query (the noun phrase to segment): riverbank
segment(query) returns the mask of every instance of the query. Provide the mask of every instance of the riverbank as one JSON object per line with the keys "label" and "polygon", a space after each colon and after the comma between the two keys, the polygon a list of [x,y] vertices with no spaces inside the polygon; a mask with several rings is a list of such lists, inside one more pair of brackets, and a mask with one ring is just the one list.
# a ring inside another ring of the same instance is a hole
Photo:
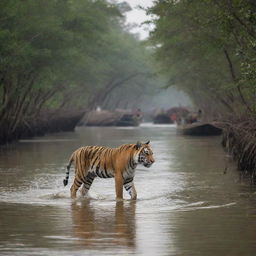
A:
{"label": "riverbank", "polygon": [[20,139],[31,138],[35,136],[43,136],[48,133],[52,133],[64,131],[73,131],[84,113],[64,113],[66,114],[60,113],[51,113],[47,112],[49,113],[44,113],[37,117],[32,119],[26,119],[20,124],[12,131],[3,125],[0,126],[0,145],[2,145],[17,141]]}
{"label": "riverbank", "polygon": [[222,144],[223,146],[232,156],[237,163],[239,170],[250,177],[251,184],[256,184],[256,126],[255,119],[251,118],[246,119],[240,119],[232,120],[223,123],[223,127]]}
{"label": "riverbank", "polygon": [[[236,163],[237,163],[238,169],[250,179],[251,184],[256,184],[256,126],[254,118],[248,118],[246,119],[236,119],[220,122],[220,125],[223,130],[222,135],[222,145],[233,158]],[[21,139],[27,139],[36,136],[44,136],[45,134],[66,131],[73,131],[85,113],[70,113],[66,114],[58,113],[44,113],[34,119],[24,121],[23,124],[18,126],[13,132],[6,131],[4,126],[0,126],[0,145],[2,145],[17,141]]]}

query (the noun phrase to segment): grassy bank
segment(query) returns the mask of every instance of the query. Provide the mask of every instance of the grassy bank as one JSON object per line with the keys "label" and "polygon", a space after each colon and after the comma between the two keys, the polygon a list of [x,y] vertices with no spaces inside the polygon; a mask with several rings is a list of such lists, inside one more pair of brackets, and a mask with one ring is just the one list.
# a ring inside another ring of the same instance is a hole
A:
{"label": "grassy bank", "polygon": [[223,126],[224,127],[223,131],[222,144],[226,149],[233,157],[236,162],[237,162],[239,170],[250,177],[251,184],[256,184],[256,122],[254,118],[242,118],[240,119],[230,120],[229,122],[225,122]]}

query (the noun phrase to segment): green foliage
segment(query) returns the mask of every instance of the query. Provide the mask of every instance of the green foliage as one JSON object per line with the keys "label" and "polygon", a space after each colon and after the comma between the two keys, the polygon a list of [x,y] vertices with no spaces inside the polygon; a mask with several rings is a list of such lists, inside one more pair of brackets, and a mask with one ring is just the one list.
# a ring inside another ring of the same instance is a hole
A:
{"label": "green foliage", "polygon": [[4,126],[7,131],[11,133],[21,124],[37,117],[43,111],[57,111],[61,112],[72,111],[83,111],[98,104],[103,105],[111,93],[120,87],[126,87],[132,91],[141,90],[137,84],[139,80],[143,87],[147,84],[145,75],[152,72],[152,68],[148,63],[149,54],[143,45],[132,35],[127,32],[124,24],[122,12],[129,11],[129,6],[124,3],[117,5],[112,4],[104,0],[28,0],[24,1],[16,0],[2,0],[0,4],[0,111],[0,125]]}
{"label": "green foliage", "polygon": [[218,1],[214,0],[190,1],[192,0],[166,0],[164,1],[156,1],[153,7],[148,10],[148,14],[153,14],[155,18],[153,22],[155,26],[154,30],[151,34],[150,41],[155,47],[156,57],[162,64],[162,69],[169,77],[170,81],[170,85],[175,85],[188,93],[194,99],[195,104],[206,111],[213,107],[215,108],[215,112],[229,112],[236,113],[253,112],[255,108],[255,89],[256,81],[255,70],[256,51],[255,53],[256,37],[256,32],[255,28],[256,22],[256,7],[253,1],[231,0]]}

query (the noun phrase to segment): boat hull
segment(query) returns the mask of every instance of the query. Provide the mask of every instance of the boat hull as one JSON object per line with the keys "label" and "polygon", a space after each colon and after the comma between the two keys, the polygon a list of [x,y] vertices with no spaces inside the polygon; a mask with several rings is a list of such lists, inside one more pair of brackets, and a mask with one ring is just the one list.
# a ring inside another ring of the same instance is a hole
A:
{"label": "boat hull", "polygon": [[219,135],[222,133],[222,129],[218,127],[213,124],[209,123],[193,123],[195,124],[190,124],[182,125],[178,126],[178,133],[185,135],[198,136],[214,136]]}

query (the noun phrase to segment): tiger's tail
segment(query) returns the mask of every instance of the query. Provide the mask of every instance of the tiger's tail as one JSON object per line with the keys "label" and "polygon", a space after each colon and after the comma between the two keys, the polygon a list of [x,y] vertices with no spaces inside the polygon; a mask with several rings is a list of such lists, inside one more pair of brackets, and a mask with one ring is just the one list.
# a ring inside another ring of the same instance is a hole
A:
{"label": "tiger's tail", "polygon": [[70,169],[71,165],[74,160],[74,153],[73,153],[70,158],[69,161],[69,162],[67,166],[66,176],[64,180],[63,181],[64,186],[66,186],[68,183]]}

